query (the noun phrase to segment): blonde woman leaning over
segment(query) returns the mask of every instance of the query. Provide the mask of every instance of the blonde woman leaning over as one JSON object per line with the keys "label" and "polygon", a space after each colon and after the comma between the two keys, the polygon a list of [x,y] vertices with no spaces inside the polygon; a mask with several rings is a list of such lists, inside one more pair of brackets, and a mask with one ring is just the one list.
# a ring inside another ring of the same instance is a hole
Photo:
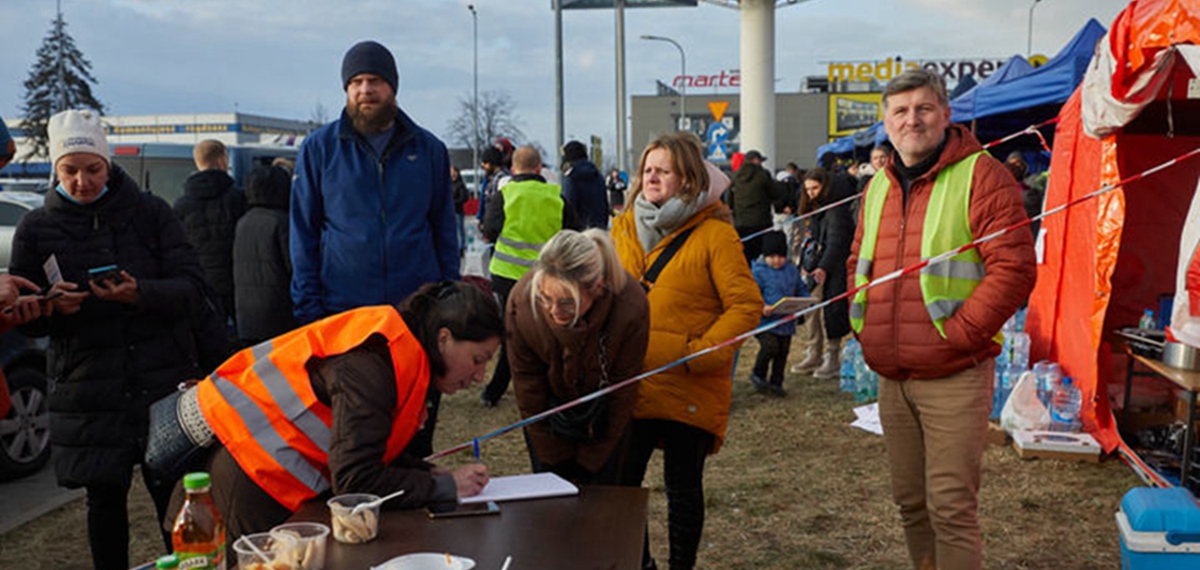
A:
{"label": "blonde woman leaning over", "polygon": [[[528,417],[641,373],[649,332],[649,311],[645,293],[620,265],[608,234],[593,228],[582,233],[566,229],[555,235],[541,250],[536,266],[518,282],[509,298],[505,320],[508,332],[508,357],[512,368],[514,392],[523,417]],[[526,428],[526,438],[534,472],[550,471],[580,484],[616,484],[620,459],[624,457],[628,441],[627,431],[638,387],[630,386],[562,412]]]}

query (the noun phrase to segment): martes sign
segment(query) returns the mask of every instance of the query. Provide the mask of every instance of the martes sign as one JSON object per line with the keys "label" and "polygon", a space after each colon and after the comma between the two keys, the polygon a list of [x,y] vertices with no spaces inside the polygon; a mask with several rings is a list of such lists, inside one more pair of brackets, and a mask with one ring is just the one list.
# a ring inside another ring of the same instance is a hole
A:
{"label": "martes sign", "polygon": [[740,88],[740,70],[734,69],[729,70],[721,70],[719,74],[703,75],[678,75],[673,78],[671,85],[675,88],[686,87],[687,89],[706,87],[719,88],[723,87],[734,88]]}
{"label": "martes sign", "polygon": [[1005,60],[995,59],[977,59],[906,61],[898,56],[894,58],[879,61],[833,62],[828,63],[828,78],[830,82],[868,82],[872,80],[886,82],[909,69],[923,68],[937,73],[948,82],[955,82],[971,75],[982,80],[1001,67]]}

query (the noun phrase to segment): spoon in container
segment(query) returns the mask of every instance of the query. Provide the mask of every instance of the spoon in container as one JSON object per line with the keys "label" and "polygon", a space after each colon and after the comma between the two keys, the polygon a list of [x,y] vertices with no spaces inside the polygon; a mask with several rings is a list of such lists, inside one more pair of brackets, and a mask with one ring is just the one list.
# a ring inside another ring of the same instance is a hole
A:
{"label": "spoon in container", "polygon": [[266,553],[259,548],[249,539],[244,536],[238,539],[240,541],[247,546],[248,546],[255,556],[259,558],[264,564],[270,564],[271,560]]}
{"label": "spoon in container", "polygon": [[350,516],[358,515],[359,513],[368,508],[374,508],[386,501],[404,494],[405,490],[403,489],[372,501],[361,503],[355,506],[351,511]]}

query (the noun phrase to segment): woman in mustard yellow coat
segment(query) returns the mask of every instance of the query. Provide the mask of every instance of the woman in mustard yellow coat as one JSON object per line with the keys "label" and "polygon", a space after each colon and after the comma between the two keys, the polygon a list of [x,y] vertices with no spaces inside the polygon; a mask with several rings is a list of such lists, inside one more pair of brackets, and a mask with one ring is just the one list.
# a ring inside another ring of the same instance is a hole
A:
{"label": "woman in mustard yellow coat", "polygon": [[[645,148],[631,192],[630,206],[614,221],[613,234],[621,264],[635,277],[643,277],[669,243],[685,234],[683,245],[666,264],[649,290],[650,338],[644,368],[650,370],[729,339],[756,327],[762,314],[763,300],[746,260],[727,207],[709,195],[709,175],[694,139],[682,133],[662,136]],[[704,522],[703,471],[706,456],[717,451],[724,440],[731,399],[731,368],[738,345],[730,345],[641,381],[635,406],[630,449],[623,469],[622,484],[640,485],[655,447],[664,449],[664,479],[669,505],[670,569],[676,570],[693,568]],[[647,544],[643,566],[655,568]]]}

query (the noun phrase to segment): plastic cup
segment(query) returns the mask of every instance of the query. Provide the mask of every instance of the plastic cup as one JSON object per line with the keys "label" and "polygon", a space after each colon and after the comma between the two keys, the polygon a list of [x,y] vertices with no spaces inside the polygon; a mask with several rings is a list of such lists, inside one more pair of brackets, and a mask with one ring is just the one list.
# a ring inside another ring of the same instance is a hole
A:
{"label": "plastic cup", "polygon": [[368,542],[376,537],[378,530],[379,515],[380,505],[364,508],[357,514],[351,515],[353,508],[359,504],[378,500],[380,497],[373,494],[359,493],[335,496],[327,502],[331,512],[331,522],[333,537],[339,542],[350,544],[356,544]]}
{"label": "plastic cup", "polygon": [[234,542],[233,546],[237,555],[239,568],[243,570],[299,570],[299,557],[298,544],[296,539],[286,535],[275,535],[269,532],[245,535]]}
{"label": "plastic cup", "polygon": [[330,533],[330,528],[324,524],[312,522],[299,522],[283,524],[272,528],[270,532],[274,536],[282,535],[292,537],[297,541],[298,563],[298,570],[323,570],[325,565],[327,539]]}

